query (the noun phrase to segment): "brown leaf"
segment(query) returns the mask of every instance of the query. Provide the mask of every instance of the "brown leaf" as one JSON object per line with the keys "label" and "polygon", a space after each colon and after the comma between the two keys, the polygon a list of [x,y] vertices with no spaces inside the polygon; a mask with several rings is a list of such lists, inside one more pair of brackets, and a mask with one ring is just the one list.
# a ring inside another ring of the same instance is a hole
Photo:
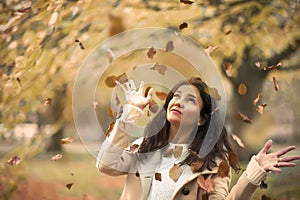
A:
{"label": "brown leaf", "polygon": [[230,164],[236,166],[238,166],[239,163],[237,155],[232,151],[229,151],[228,154],[228,159]]}
{"label": "brown leaf", "polygon": [[226,177],[227,176],[228,176],[230,169],[227,161],[226,160],[222,160],[222,161],[219,165],[218,172],[218,176],[220,176],[222,178]]}
{"label": "brown leaf", "polygon": [[261,91],[254,100],[253,103],[253,105],[256,105],[259,101],[262,95]]}
{"label": "brown leaf", "polygon": [[115,124],[115,122],[111,122],[106,132],[106,137],[109,137],[111,132],[112,131]]}
{"label": "brown leaf", "polygon": [[203,175],[199,175],[197,179],[197,184],[198,182],[199,187],[206,191],[207,189],[205,183],[205,179]]}
{"label": "brown leaf", "polygon": [[230,77],[232,77],[232,64],[228,62],[227,62],[223,64],[223,66],[227,76]]}
{"label": "brown leaf", "polygon": [[212,47],[214,46],[212,46],[210,46],[205,49],[205,53],[209,56],[210,55],[216,50],[220,47],[216,46]]}
{"label": "brown leaf", "polygon": [[279,87],[278,83],[275,77],[273,77],[274,88],[276,92],[277,90],[278,92]]}
{"label": "brown leaf", "polygon": [[54,155],[51,159],[51,161],[55,161],[59,160],[64,156],[61,154],[58,154]]}
{"label": "brown leaf", "polygon": [[113,119],[114,119],[114,115],[111,107],[109,105],[106,110],[107,110],[107,112],[108,116],[109,116]]}
{"label": "brown leaf", "polygon": [[257,112],[261,115],[263,115],[264,108],[268,105],[266,104],[262,104],[258,105],[258,107],[256,109]]}
{"label": "brown leaf", "polygon": [[52,98],[45,98],[44,105],[46,106],[50,106],[52,103]]}
{"label": "brown leaf", "polygon": [[174,157],[177,159],[181,157],[183,148],[182,146],[175,146],[174,150],[173,154],[174,152]]}
{"label": "brown leaf", "polygon": [[271,198],[266,196],[264,193],[261,198],[261,200],[271,200]]}
{"label": "brown leaf", "polygon": [[197,179],[197,182],[200,188],[201,188],[209,193],[214,192],[215,190],[215,185],[214,180],[209,177],[206,180],[203,175],[199,175]]}
{"label": "brown leaf", "polygon": [[195,2],[188,0],[180,0],[181,3],[186,4],[193,4]]}
{"label": "brown leaf", "polygon": [[165,150],[163,156],[166,157],[170,157],[173,153],[173,148],[169,148]]}
{"label": "brown leaf", "polygon": [[155,180],[160,181],[162,181],[162,178],[161,173],[155,173]]}
{"label": "brown leaf", "polygon": [[167,67],[163,65],[161,65],[157,63],[156,63],[152,66],[154,67],[149,68],[152,70],[156,70],[162,75],[164,75],[166,70],[167,70]]}
{"label": "brown leaf", "polygon": [[166,52],[169,52],[174,50],[174,46],[173,41],[169,41],[166,45]]}
{"label": "brown leaf", "polygon": [[105,80],[105,82],[107,86],[112,88],[116,86],[116,85],[115,81],[119,81],[120,83],[124,83],[128,81],[128,77],[127,77],[126,73],[124,73],[118,76],[112,75],[113,76],[108,76]]}
{"label": "brown leaf", "polygon": [[203,162],[199,160],[195,162],[192,162],[190,168],[191,166],[191,171],[194,173],[200,170],[200,169],[203,165]]}
{"label": "brown leaf", "polygon": [[244,121],[242,122],[253,123],[253,122],[250,118],[243,114],[239,112],[236,117],[237,117],[237,119]]}
{"label": "brown leaf", "polygon": [[131,145],[130,146],[129,151],[132,153],[136,153],[138,151],[139,147],[139,145],[137,144],[133,144]]}
{"label": "brown leaf", "polygon": [[169,173],[169,177],[175,182],[177,182],[177,181],[181,175],[182,174],[182,170],[180,166],[176,164],[174,164],[174,166],[170,169]]}
{"label": "brown leaf", "polygon": [[237,143],[240,147],[244,148],[244,144],[240,138],[235,134],[232,133],[232,135],[231,133],[232,137]]}
{"label": "brown leaf", "polygon": [[69,183],[65,185],[69,190],[71,189],[74,183]]}
{"label": "brown leaf", "polygon": [[255,66],[258,68],[260,68],[261,64],[261,62],[257,61],[256,63],[255,61]]}
{"label": "brown leaf", "polygon": [[165,92],[156,91],[155,93],[158,98],[163,101],[164,100],[166,99],[167,95],[167,93]]}
{"label": "brown leaf", "polygon": [[263,68],[263,70],[268,70],[277,68],[282,66],[281,62],[280,62],[276,65],[268,66]]}
{"label": "brown leaf", "polygon": [[227,35],[231,34],[232,30],[231,29],[227,31],[226,30],[225,35]]}
{"label": "brown leaf", "polygon": [[238,93],[241,95],[245,95],[247,92],[247,88],[246,84],[242,83],[240,83],[238,89]]}
{"label": "brown leaf", "polygon": [[179,26],[179,30],[181,30],[188,27],[188,24],[185,22],[181,23]]}
{"label": "brown leaf", "polygon": [[147,54],[148,58],[153,59],[153,57],[156,53],[156,52],[155,48],[151,47],[148,51]]}
{"label": "brown leaf", "polygon": [[14,156],[8,160],[7,163],[9,165],[14,166],[19,164],[21,160],[18,156]]}
{"label": "brown leaf", "polygon": [[62,138],[61,140],[61,144],[69,144],[73,142],[73,138],[69,137],[65,137],[67,138]]}
{"label": "brown leaf", "polygon": [[81,43],[83,42],[81,42],[77,39],[74,41],[79,44],[80,47],[83,51],[85,49],[84,45]]}

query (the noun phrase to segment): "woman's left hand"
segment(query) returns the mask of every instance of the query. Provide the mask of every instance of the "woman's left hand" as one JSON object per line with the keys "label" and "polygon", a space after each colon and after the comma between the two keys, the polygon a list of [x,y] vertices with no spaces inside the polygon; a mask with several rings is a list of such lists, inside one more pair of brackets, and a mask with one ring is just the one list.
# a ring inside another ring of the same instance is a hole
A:
{"label": "woman's left hand", "polygon": [[300,160],[300,156],[283,156],[287,153],[295,149],[297,147],[293,146],[289,146],[279,150],[279,151],[272,153],[267,153],[270,148],[271,148],[272,144],[272,140],[268,140],[263,147],[260,152],[256,155],[256,159],[259,164],[262,168],[268,172],[273,172],[280,173],[283,171],[279,168],[286,167],[294,167],[296,164],[290,161],[299,160]]}

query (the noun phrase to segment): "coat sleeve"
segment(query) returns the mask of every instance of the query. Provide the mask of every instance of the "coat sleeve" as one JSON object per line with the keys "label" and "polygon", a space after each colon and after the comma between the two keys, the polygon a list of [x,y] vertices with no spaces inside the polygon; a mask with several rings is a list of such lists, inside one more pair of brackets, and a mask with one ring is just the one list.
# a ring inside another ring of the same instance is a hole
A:
{"label": "coat sleeve", "polygon": [[218,176],[214,178],[215,184],[215,192],[209,195],[209,200],[250,200],[254,194],[256,189],[260,184],[266,177],[267,173],[264,169],[260,167],[255,158],[255,156],[253,156],[250,161],[246,169],[240,177],[237,182],[233,187],[229,193],[229,189],[230,181],[231,177],[229,176],[222,178]]}

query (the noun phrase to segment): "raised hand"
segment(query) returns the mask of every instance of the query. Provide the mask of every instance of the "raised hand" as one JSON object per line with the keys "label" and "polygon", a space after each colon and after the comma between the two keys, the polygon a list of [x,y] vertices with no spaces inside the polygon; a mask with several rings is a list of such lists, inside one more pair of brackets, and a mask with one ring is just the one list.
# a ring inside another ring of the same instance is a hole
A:
{"label": "raised hand", "polygon": [[138,107],[141,109],[143,109],[149,104],[152,97],[153,92],[153,88],[150,89],[146,97],[143,94],[144,87],[144,83],[145,82],[141,81],[138,90],[137,90],[133,80],[129,80],[129,82],[124,83],[124,85],[123,86],[120,82],[116,81],[116,84],[121,88],[125,95],[126,99],[129,105],[130,104]]}
{"label": "raised hand", "polygon": [[276,152],[272,153],[267,153],[270,148],[271,148],[272,144],[272,140],[268,140],[263,147],[260,152],[256,155],[256,159],[259,164],[262,168],[268,172],[273,172],[280,173],[283,171],[279,168],[286,167],[294,167],[296,164],[290,161],[299,160],[300,160],[300,156],[283,156],[287,153],[295,149],[297,147],[293,146],[289,146],[282,149]]}

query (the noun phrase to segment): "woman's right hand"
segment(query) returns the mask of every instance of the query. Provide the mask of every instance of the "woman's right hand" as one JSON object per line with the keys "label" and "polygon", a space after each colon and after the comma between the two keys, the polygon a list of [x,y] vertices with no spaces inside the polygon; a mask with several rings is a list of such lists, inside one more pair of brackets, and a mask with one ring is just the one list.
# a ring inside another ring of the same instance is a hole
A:
{"label": "woman's right hand", "polygon": [[124,85],[122,85],[119,81],[115,81],[117,85],[121,88],[125,95],[127,103],[131,105],[135,106],[141,109],[143,109],[150,103],[152,96],[153,92],[153,88],[150,89],[146,97],[143,94],[144,87],[144,83],[142,80],[138,89],[137,91],[134,81],[133,83],[133,80],[129,80],[128,82],[124,83]]}

